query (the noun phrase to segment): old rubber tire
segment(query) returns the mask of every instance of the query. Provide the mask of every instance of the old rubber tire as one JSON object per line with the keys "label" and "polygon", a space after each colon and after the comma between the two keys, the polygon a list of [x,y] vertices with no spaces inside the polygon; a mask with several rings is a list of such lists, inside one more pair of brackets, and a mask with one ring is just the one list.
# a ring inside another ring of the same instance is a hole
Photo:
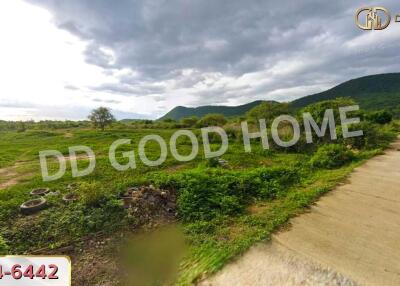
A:
{"label": "old rubber tire", "polygon": [[38,189],[33,189],[30,193],[31,195],[36,196],[43,196],[47,194],[48,192],[49,194],[50,189],[48,188],[36,188]]}
{"label": "old rubber tire", "polygon": [[46,199],[45,199],[41,197],[41,198],[31,200],[24,203],[20,206],[21,212],[24,214],[32,214],[44,209],[47,205],[47,203]]}
{"label": "old rubber tire", "polygon": [[69,202],[77,201],[79,199],[79,195],[71,193],[69,194],[64,195],[62,199],[63,201],[68,203]]}

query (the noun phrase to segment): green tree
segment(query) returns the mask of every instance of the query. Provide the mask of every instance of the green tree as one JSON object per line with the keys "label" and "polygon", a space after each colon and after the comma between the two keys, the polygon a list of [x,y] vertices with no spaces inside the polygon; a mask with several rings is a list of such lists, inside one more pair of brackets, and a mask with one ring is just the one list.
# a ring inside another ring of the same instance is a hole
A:
{"label": "green tree", "polygon": [[[351,106],[356,104],[354,100],[350,98],[337,98],[333,100],[327,100],[311,104],[307,106],[300,110],[299,118],[302,118],[303,113],[310,113],[317,124],[321,124],[324,118],[325,112],[328,109],[333,109],[334,116],[336,125],[340,123],[339,107]],[[362,111],[358,111],[353,113],[354,116],[362,117]],[[299,122],[303,122],[300,119]]]}
{"label": "green tree", "polygon": [[265,102],[264,102],[259,105],[253,108],[249,111],[247,113],[247,118],[257,122],[261,119],[264,119],[269,122],[273,120],[276,117],[280,115],[287,114],[289,113],[289,106],[287,103]]}
{"label": "green tree", "polygon": [[392,114],[389,112],[385,110],[380,110],[382,111],[378,111],[370,113],[366,115],[366,119],[375,123],[382,124],[386,124],[391,122],[392,120]]}
{"label": "green tree", "polygon": [[17,123],[17,132],[25,132],[26,130],[26,126],[24,122],[22,121],[21,121]]}
{"label": "green tree", "polygon": [[105,107],[100,107],[98,108],[93,110],[89,116],[88,117],[88,118],[93,124],[95,128],[100,128],[103,132],[105,128],[105,127],[115,121],[114,117],[111,113],[110,109],[109,109]]}
{"label": "green tree", "polygon": [[313,167],[318,168],[332,169],[340,167],[346,164],[355,158],[354,153],[350,150],[348,150],[345,146],[338,144],[325,144],[318,148],[317,152],[313,156],[310,161],[310,163]]}
{"label": "green tree", "polygon": [[[327,100],[311,104],[301,109],[298,114],[298,121],[303,129],[304,124],[303,117],[304,113],[310,113],[312,117],[318,125],[318,126],[322,126],[326,110],[331,109],[333,110],[334,120],[335,120],[336,132],[339,138],[342,136],[339,127],[341,123],[339,109],[341,107],[351,106],[356,104],[354,100],[350,98],[338,98],[331,100]],[[319,137],[315,136],[315,133],[312,133],[315,141],[318,144],[332,141],[331,134],[328,130],[323,137]],[[363,117],[363,111],[359,110],[351,112],[348,116],[351,117],[359,117],[361,120]]]}
{"label": "green tree", "polygon": [[175,123],[176,121],[176,120],[171,118],[167,118],[163,120],[162,121],[162,122],[169,123]]}
{"label": "green tree", "polygon": [[199,127],[218,126],[222,126],[226,124],[227,122],[226,118],[221,114],[208,114],[201,118],[198,123],[201,126]]}
{"label": "green tree", "polygon": [[185,127],[191,127],[195,126],[198,121],[198,118],[195,116],[191,116],[193,117],[187,117],[182,119],[181,122]]}

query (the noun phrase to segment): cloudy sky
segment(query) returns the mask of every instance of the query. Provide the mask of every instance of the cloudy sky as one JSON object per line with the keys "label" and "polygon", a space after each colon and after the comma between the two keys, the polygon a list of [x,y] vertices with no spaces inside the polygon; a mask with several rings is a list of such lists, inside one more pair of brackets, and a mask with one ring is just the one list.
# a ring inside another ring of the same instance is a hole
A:
{"label": "cloudy sky", "polygon": [[237,105],[258,99],[270,99],[286,101],[324,90],[349,79],[365,75],[388,72],[400,72],[400,23],[393,23],[384,31],[362,31],[354,25],[354,12],[362,6],[379,4],[391,10],[392,14],[400,13],[399,0],[382,0],[378,3],[365,1],[289,0],[272,1],[212,0],[67,0],[1,0],[0,5],[0,119],[84,119],[91,109],[100,106],[109,106],[118,118],[158,118],[176,105],[195,106],[213,104]]}

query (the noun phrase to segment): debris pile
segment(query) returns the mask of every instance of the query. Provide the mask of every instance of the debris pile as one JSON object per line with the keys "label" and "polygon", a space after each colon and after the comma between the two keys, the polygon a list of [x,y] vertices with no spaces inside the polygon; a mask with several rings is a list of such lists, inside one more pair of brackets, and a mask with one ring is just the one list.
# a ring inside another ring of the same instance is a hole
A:
{"label": "debris pile", "polygon": [[176,193],[169,190],[164,190],[157,188],[152,185],[147,186],[142,186],[129,188],[122,198],[125,208],[138,220],[138,224],[149,224],[156,223],[160,221],[169,221],[174,220],[177,214],[176,211]]}

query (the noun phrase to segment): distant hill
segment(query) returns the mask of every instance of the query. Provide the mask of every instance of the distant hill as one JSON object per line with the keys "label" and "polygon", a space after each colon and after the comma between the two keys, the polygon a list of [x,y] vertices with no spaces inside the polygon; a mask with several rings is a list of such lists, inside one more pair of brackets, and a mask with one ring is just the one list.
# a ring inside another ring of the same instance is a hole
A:
{"label": "distant hill", "polygon": [[191,108],[189,107],[178,106],[174,108],[158,120],[172,119],[177,120],[187,117],[195,116],[200,118],[207,114],[213,113],[217,113],[222,114],[227,117],[244,115],[249,110],[263,102],[261,99],[257,101],[251,102],[243,105],[235,106],[203,106]]}
{"label": "distant hill", "polygon": [[122,119],[118,121],[125,124],[139,123],[142,123],[147,121],[151,121],[153,120],[145,119]]}
{"label": "distant hill", "polygon": [[388,74],[384,74],[372,75],[350,80],[328,90],[323,92],[307,96],[293,101],[290,105],[296,108],[300,108],[315,102],[332,99],[339,97],[349,97],[355,100],[360,106],[362,108],[366,110],[372,110],[387,109],[391,110],[395,113],[400,114],[400,73],[390,73]]}
{"label": "distant hill", "polygon": [[[349,97],[353,99],[365,110],[375,110],[386,109],[391,111],[398,117],[400,117],[400,73],[390,73],[386,74],[372,75],[354,79],[348,81],[338,85],[326,91],[319,93],[303,97],[299,99],[295,100],[290,103],[291,107],[298,109],[313,103],[325,100],[333,99],[339,97]],[[210,113],[219,113],[228,116],[238,116],[243,115],[249,110],[263,102],[260,100],[243,105],[237,106],[204,106],[192,108],[178,106],[159,119],[173,119],[178,120],[187,117],[194,116],[201,117]]]}

